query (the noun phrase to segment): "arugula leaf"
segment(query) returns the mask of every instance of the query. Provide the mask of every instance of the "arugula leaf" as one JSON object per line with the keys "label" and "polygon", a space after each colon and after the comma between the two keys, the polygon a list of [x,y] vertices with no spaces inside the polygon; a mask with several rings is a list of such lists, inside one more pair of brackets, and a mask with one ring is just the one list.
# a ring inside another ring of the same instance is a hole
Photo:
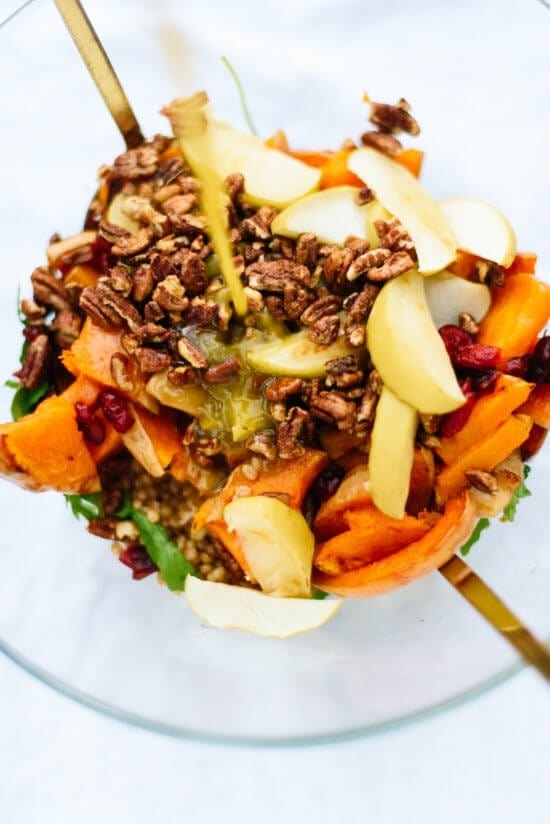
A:
{"label": "arugula leaf", "polygon": [[101,498],[101,493],[92,493],[87,495],[65,494],[64,497],[74,516],[78,519],[82,516],[83,518],[88,519],[102,517],[104,513]]}
{"label": "arugula leaf", "polygon": [[526,487],[525,481],[529,475],[531,468],[529,465],[524,465],[524,476],[518,487],[514,492],[507,506],[503,510],[503,514],[502,521],[513,522],[516,516],[518,503],[522,499],[532,495],[531,491]]}
{"label": "arugula leaf", "polygon": [[328,598],[329,593],[325,592],[314,587],[312,589],[311,598],[315,600],[324,600],[327,596]]}
{"label": "arugula leaf", "polygon": [[12,419],[16,421],[23,416],[32,412],[38,403],[47,393],[49,389],[49,383],[43,382],[37,387],[33,389],[22,387],[17,383],[13,381],[6,381],[5,385],[15,389],[16,391],[11,404],[11,409]]}
{"label": "arugula leaf", "polygon": [[126,499],[116,513],[116,518],[128,518],[132,520],[138,529],[141,539],[151,559],[157,566],[161,576],[170,589],[176,591],[183,591],[187,575],[196,575],[197,571],[194,565],[185,559],[176,544],[172,542],[166,530],[159,524],[152,523],[143,512],[135,509]]}
{"label": "arugula leaf", "polygon": [[221,59],[229,72],[237,88],[244,117],[250,130],[253,135],[257,136],[258,133],[256,129],[249,110],[242,84],[233,66],[227,57],[223,56]]}
{"label": "arugula leaf", "polygon": [[480,539],[482,532],[490,526],[490,520],[487,518],[481,518],[477,523],[472,533],[469,538],[460,549],[461,555],[466,556],[469,552],[474,544]]}

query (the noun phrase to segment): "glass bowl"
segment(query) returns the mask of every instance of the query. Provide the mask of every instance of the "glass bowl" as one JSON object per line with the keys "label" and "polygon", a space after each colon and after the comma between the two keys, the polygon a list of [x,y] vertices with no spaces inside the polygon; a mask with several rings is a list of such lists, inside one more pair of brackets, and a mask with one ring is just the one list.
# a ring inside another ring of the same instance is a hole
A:
{"label": "glass bowl", "polygon": [[[136,583],[100,540],[90,537],[68,512],[61,495],[27,493],[5,482],[0,483],[2,572],[0,576],[0,649],[32,674],[71,697],[106,714],[168,734],[227,742],[274,744],[325,741],[378,731],[453,705],[496,684],[519,669],[518,657],[437,573],[384,597],[347,603],[333,621],[318,631],[282,642],[202,627],[181,598],[172,595],[152,578]],[[439,197],[459,194],[486,199],[500,206],[517,229],[521,249],[538,251],[541,273],[550,262],[550,240],[545,229],[550,117],[542,105],[550,62],[545,31],[550,19],[541,3],[469,2],[444,7],[435,2],[294,2],[182,4],[88,0],[87,6],[147,134],[167,128],[157,110],[175,95],[207,87],[220,114],[243,124],[237,93],[219,57],[226,53],[240,74],[260,135],[285,127],[293,146],[320,148],[338,145],[345,136],[358,136],[364,127],[363,89],[382,101],[408,97],[424,130],[417,144],[427,152],[423,181]],[[15,367],[21,336],[16,314],[18,282],[25,295],[29,273],[40,263],[51,232],[76,233],[94,189],[96,168],[122,151],[122,143],[51,2],[37,0],[0,30],[1,101],[4,125],[1,135],[4,193],[0,205],[1,256],[0,307],[4,343],[0,351],[0,373],[7,378]],[[534,495],[522,502],[516,524],[493,524],[467,560],[542,638],[550,636],[550,559],[544,500],[550,489],[550,451],[536,458],[530,482]],[[10,390],[0,390],[1,420],[9,419]]]}

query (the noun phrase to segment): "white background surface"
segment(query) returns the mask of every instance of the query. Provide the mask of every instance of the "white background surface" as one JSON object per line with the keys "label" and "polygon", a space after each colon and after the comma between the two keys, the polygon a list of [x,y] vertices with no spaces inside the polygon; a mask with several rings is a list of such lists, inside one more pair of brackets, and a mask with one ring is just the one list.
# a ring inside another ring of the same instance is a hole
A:
{"label": "white background surface", "polygon": [[[382,736],[352,743],[290,750],[228,749],[171,740],[130,728],[79,707],[31,680],[7,661],[0,658],[0,823],[5,824],[36,824],[104,822],[122,824],[138,822],[209,822],[228,821],[297,822],[335,818],[341,821],[414,824],[484,822],[540,824],[549,820],[550,731],[548,690],[536,674],[524,672],[509,683],[452,712]],[[519,14],[520,3],[483,4],[504,10],[498,22],[514,56],[514,14]],[[90,0],[89,5],[105,15],[106,3]],[[2,2],[1,17],[10,5]],[[523,162],[535,162],[536,152]]]}

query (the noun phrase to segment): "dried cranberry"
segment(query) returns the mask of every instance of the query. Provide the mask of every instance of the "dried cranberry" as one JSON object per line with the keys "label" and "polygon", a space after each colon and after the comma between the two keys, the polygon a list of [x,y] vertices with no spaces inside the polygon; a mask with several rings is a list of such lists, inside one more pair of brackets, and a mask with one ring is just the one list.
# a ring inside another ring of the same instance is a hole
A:
{"label": "dried cranberry", "polygon": [[462,407],[444,416],[441,425],[441,434],[445,437],[450,437],[454,435],[462,429],[471,415],[476,399],[476,395],[472,388],[472,382],[470,377],[459,381],[460,387],[466,399],[466,401]]}
{"label": "dried cranberry", "polygon": [[497,380],[499,373],[498,369],[491,369],[484,372],[477,374],[479,375],[472,376],[471,381],[474,392],[478,393],[485,392],[493,388]]}
{"label": "dried cranberry", "polygon": [[43,326],[25,326],[23,329],[23,335],[27,343],[32,343],[38,336],[47,332],[46,328]]}
{"label": "dried cranberry", "polygon": [[507,361],[503,370],[506,374],[521,378],[524,378],[529,367],[529,359],[526,355],[521,357],[516,357],[512,358]]}
{"label": "dried cranberry", "polygon": [[96,241],[92,244],[92,256],[90,261],[90,265],[105,274],[108,273],[109,269],[114,265],[116,261],[115,257],[111,253],[111,244],[99,236]]}
{"label": "dried cranberry", "polygon": [[439,333],[442,338],[450,358],[454,364],[456,356],[459,349],[472,344],[473,338],[469,333],[457,326],[449,324],[444,326],[439,329]]}
{"label": "dried cranberry", "polygon": [[331,463],[316,479],[311,490],[317,507],[334,495],[340,485],[345,474],[345,470],[336,463]]}
{"label": "dried cranberry", "polygon": [[132,579],[139,580],[155,572],[158,568],[151,559],[143,546],[139,544],[135,544],[130,546],[122,551],[119,556],[119,561],[128,567],[132,570]]}
{"label": "dried cranberry", "polygon": [[550,381],[550,335],[546,335],[538,340],[531,356],[531,362],[528,371],[528,378],[533,381],[538,383],[542,383]]}
{"label": "dried cranberry", "polygon": [[497,367],[500,357],[501,350],[497,347],[480,344],[471,343],[461,347],[456,351],[453,363],[460,368],[484,371]]}
{"label": "dried cranberry", "polygon": [[103,422],[93,410],[93,408],[82,402],[76,402],[74,405],[76,413],[76,418],[78,427],[87,442],[97,446],[101,444],[105,439],[105,427]]}
{"label": "dried cranberry", "polygon": [[105,417],[117,432],[124,434],[131,428],[134,422],[134,418],[130,411],[128,403],[126,399],[115,391],[109,389],[105,389],[100,392],[98,400],[101,408]]}

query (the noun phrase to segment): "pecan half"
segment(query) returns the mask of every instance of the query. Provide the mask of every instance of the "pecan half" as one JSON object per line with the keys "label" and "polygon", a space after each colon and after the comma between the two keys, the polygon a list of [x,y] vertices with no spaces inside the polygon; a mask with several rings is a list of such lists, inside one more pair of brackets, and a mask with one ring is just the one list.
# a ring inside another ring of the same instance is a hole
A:
{"label": "pecan half", "polygon": [[340,324],[340,320],[338,315],[334,314],[324,316],[315,321],[308,332],[307,338],[313,342],[322,345],[329,345],[335,342],[338,336]]}
{"label": "pecan half", "polygon": [[133,285],[133,281],[129,271],[124,265],[117,264],[109,271],[109,282],[112,289],[120,293],[126,298],[132,290]]}
{"label": "pecan half", "polygon": [[327,375],[326,382],[327,387],[335,386],[346,389],[359,384],[364,380],[364,374],[358,365],[357,358],[352,355],[326,361],[325,367]]}
{"label": "pecan half", "polygon": [[28,389],[34,389],[40,384],[45,374],[46,369],[49,356],[49,343],[47,335],[43,334],[39,334],[28,346],[23,364],[19,372],[19,382],[22,387]]}
{"label": "pecan half", "polygon": [[150,228],[143,227],[136,232],[132,234],[120,237],[111,249],[112,254],[118,257],[131,257],[141,252],[148,247],[152,239],[152,233]]}
{"label": "pecan half", "polygon": [[205,382],[211,384],[218,384],[227,382],[233,379],[240,371],[240,362],[235,356],[231,356],[222,363],[208,367],[203,374],[202,377]]}
{"label": "pecan half", "polygon": [[357,190],[355,197],[356,202],[359,206],[364,205],[370,202],[374,199],[374,194],[371,189],[367,186],[363,186]]}
{"label": "pecan half", "polygon": [[187,294],[192,297],[202,294],[208,286],[208,278],[205,265],[203,261],[197,254],[191,253],[187,253],[181,263],[179,274],[179,278],[184,285]]}
{"label": "pecan half", "polygon": [[420,133],[420,128],[418,123],[414,117],[408,111],[409,106],[405,100],[396,105],[392,105],[375,102],[371,102],[369,120],[383,132],[389,134],[405,132],[415,136]]}
{"label": "pecan half", "polygon": [[376,149],[393,158],[402,152],[403,147],[400,141],[392,135],[376,131],[367,131],[361,135],[361,141],[364,146],[368,146]]}
{"label": "pecan half", "polygon": [[498,264],[484,260],[478,260],[475,265],[475,269],[477,273],[480,282],[492,287],[501,287],[505,281],[505,276],[503,270]]}
{"label": "pecan half", "polygon": [[404,251],[399,251],[390,255],[381,266],[369,269],[367,276],[371,281],[378,282],[384,282],[394,278],[408,271],[414,266],[414,262],[408,252]]}
{"label": "pecan half", "polygon": [[287,398],[298,393],[302,390],[304,382],[301,378],[280,377],[275,379],[265,388],[265,395],[268,400],[275,403],[286,401]]}
{"label": "pecan half", "polygon": [[270,461],[275,459],[277,453],[275,442],[273,436],[267,433],[257,433],[246,441],[245,445],[248,450],[265,458],[265,459]]}
{"label": "pecan half", "polygon": [[189,305],[189,299],[185,295],[185,289],[179,279],[176,275],[170,275],[158,284],[153,294],[153,298],[160,307],[170,312],[181,312],[186,310]]}
{"label": "pecan half", "polygon": [[315,234],[311,233],[304,233],[298,236],[295,248],[295,262],[306,267],[313,273],[318,259],[318,248]]}
{"label": "pecan half", "polygon": [[276,442],[277,452],[280,458],[287,460],[304,453],[304,446],[299,440],[306,429],[310,416],[307,411],[298,407],[292,407],[289,411],[287,417],[278,425],[276,433]]}
{"label": "pecan half", "polygon": [[498,484],[496,478],[492,473],[478,469],[473,469],[465,472],[465,475],[470,484],[475,488],[483,492],[492,494],[496,494],[498,490]]}
{"label": "pecan half", "polygon": [[383,265],[391,253],[388,249],[382,248],[368,250],[363,254],[359,255],[352,263],[346,273],[346,277],[348,281],[354,281],[363,274],[372,279],[376,279],[371,277],[371,270],[375,269]]}
{"label": "pecan half", "polygon": [[143,373],[155,373],[161,371],[170,365],[171,359],[168,353],[148,347],[137,347],[135,351],[135,356]]}
{"label": "pecan half", "polygon": [[172,225],[175,229],[183,229],[187,222],[188,213],[193,209],[197,201],[196,195],[192,193],[187,194],[179,194],[168,199],[163,203],[163,207],[166,214],[169,218]]}
{"label": "pecan half", "polygon": [[261,207],[255,215],[244,219],[241,224],[242,233],[244,238],[252,238],[256,240],[265,241],[271,238],[271,232],[270,225],[278,211],[270,207]]}
{"label": "pecan half", "polygon": [[204,368],[208,367],[208,361],[202,352],[189,341],[183,334],[178,340],[177,347],[180,356],[192,366],[196,368]]}
{"label": "pecan half", "polygon": [[459,324],[462,329],[472,335],[477,335],[479,331],[480,326],[471,314],[466,312],[464,312],[459,314]]}
{"label": "pecan half", "polygon": [[134,149],[131,149],[120,155],[115,160],[110,175],[111,179],[128,179],[132,180],[153,175],[158,170],[158,152],[151,146],[144,145]]}
{"label": "pecan half", "polygon": [[198,376],[195,370],[190,366],[179,366],[169,370],[167,373],[167,380],[173,385],[179,387],[197,383],[198,379]]}
{"label": "pecan half", "polygon": [[82,318],[78,313],[70,309],[62,309],[57,313],[50,326],[51,330],[54,334],[54,339],[57,345],[62,349],[69,348],[79,335],[82,324]]}
{"label": "pecan half", "polygon": [[311,280],[311,273],[306,267],[287,259],[282,259],[274,261],[263,261],[253,263],[246,268],[245,272],[249,280],[249,287],[263,291],[284,292],[285,283],[290,279],[296,281],[303,286],[307,286]]}
{"label": "pecan half", "polygon": [[111,376],[117,385],[122,391],[130,393],[130,392],[134,391],[134,383],[130,376],[129,363],[129,358],[121,353],[116,353],[111,357],[110,366],[110,370]]}
{"label": "pecan half", "polygon": [[69,308],[71,307],[71,302],[69,294],[62,281],[58,279],[47,269],[43,267],[39,267],[32,272],[31,279],[35,301],[58,310]]}
{"label": "pecan half", "polygon": [[349,248],[345,248],[332,250],[324,263],[324,274],[327,284],[331,291],[337,294],[344,294],[350,290],[350,285],[346,278],[346,274],[354,258],[354,252]]}
{"label": "pecan half", "polygon": [[307,308],[310,303],[313,296],[310,292],[294,282],[284,285],[283,306],[287,317],[291,320],[297,320]]}
{"label": "pecan half", "polygon": [[310,409],[313,416],[329,423],[335,423],[339,430],[348,430],[354,426],[357,411],[354,403],[348,400],[340,394],[334,391],[328,392],[321,391],[312,399]]}
{"label": "pecan half", "polygon": [[87,287],[83,290],[79,301],[81,309],[87,313],[95,322],[104,327],[119,327],[127,324],[131,331],[136,331],[141,323],[141,317],[137,309],[127,300],[119,295],[102,282],[95,287]]}
{"label": "pecan half", "polygon": [[132,297],[137,302],[142,302],[149,296],[152,291],[154,284],[153,274],[150,266],[146,264],[142,264],[135,270],[133,278],[133,288]]}
{"label": "pecan half", "polygon": [[354,298],[349,307],[346,305],[348,312],[348,316],[351,322],[356,323],[365,323],[369,315],[375,300],[379,292],[379,287],[372,284],[367,284],[362,291]]}

